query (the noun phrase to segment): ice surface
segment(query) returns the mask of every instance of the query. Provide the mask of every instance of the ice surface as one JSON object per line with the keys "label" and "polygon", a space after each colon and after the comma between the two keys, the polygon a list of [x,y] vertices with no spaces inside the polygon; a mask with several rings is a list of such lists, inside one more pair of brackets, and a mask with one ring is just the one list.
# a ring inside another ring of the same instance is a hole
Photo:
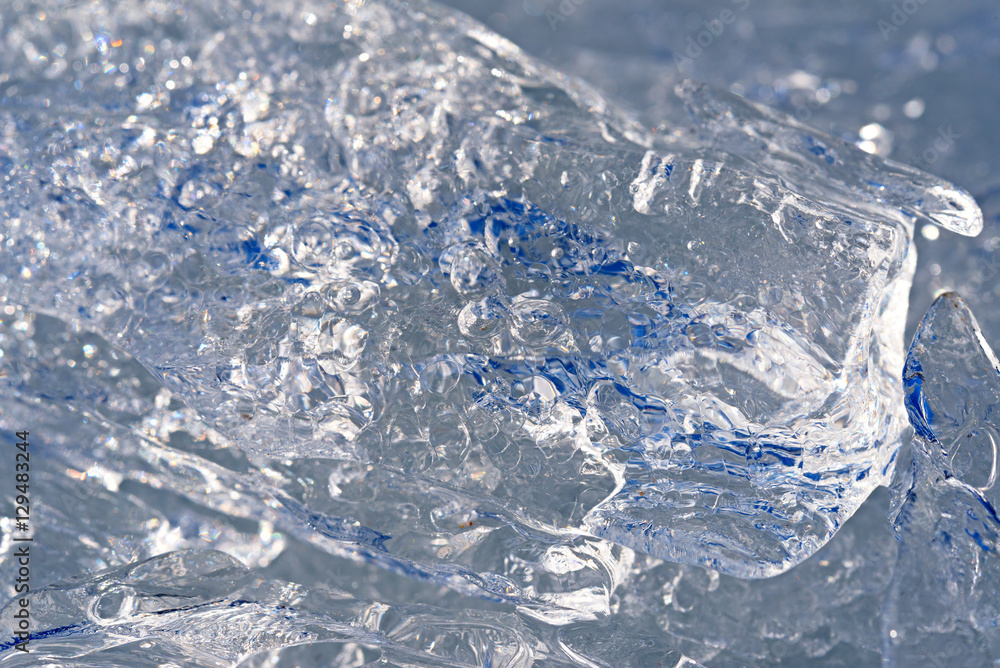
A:
{"label": "ice surface", "polygon": [[[958,291],[976,312],[991,346],[1000,347],[1000,162],[993,140],[997,133],[994,110],[1000,103],[1000,87],[992,85],[1000,56],[1000,15],[995,4],[978,0],[957,0],[947,3],[924,3],[898,27],[892,17],[901,4],[895,0],[842,0],[835,4],[819,0],[767,3],[726,0],[627,0],[575,3],[572,13],[558,0],[456,0],[448,1],[567,74],[583,77],[610,98],[634,107],[649,126],[672,126],[673,87],[684,78],[693,78],[737,92],[893,161],[911,164],[969,189],[984,212],[984,232],[974,239],[919,226],[915,239],[921,261],[914,276],[907,340],[936,296],[943,291]],[[734,14],[718,35],[702,34],[708,24],[719,32],[718,19],[726,11]],[[556,13],[555,30],[546,12]],[[691,47],[698,40],[709,43],[707,47]]]}
{"label": "ice surface", "polygon": [[[0,257],[0,427],[6,435],[30,424],[39,464],[34,476],[36,585],[83,574],[39,593],[34,661],[88,652],[86,665],[232,665],[256,651],[246,665],[679,665],[878,664],[883,654],[903,666],[924,650],[945,666],[956,649],[977,659],[990,656],[989,614],[948,590],[949,608],[927,624],[910,612],[924,571],[919,538],[904,537],[898,561],[879,490],[814,558],[771,580],[737,579],[779,572],[816,551],[888,472],[903,425],[903,334],[916,228],[932,222],[972,234],[983,224],[972,198],[939,178],[884,160],[772,110],[691,82],[667,86],[653,124],[620,110],[585,85],[543,67],[482,27],[432,5],[393,3],[205,3],[193,7],[133,2],[70,8],[22,3],[1,9],[0,162],[4,176]],[[2,520],[1,580],[11,596],[10,521]],[[186,584],[179,562],[204,582],[182,606],[170,598]],[[658,561],[626,546],[723,571]],[[372,625],[362,611],[387,611],[385,621]],[[85,634],[54,632],[75,623]],[[151,586],[135,580],[167,572]]]}
{"label": "ice surface", "polygon": [[946,292],[936,300],[918,328],[908,353],[905,376],[907,407],[915,433],[911,463],[898,478],[896,526],[901,543],[885,619],[888,657],[900,665],[980,666],[991,664],[1000,654],[1000,517],[1000,487],[996,485],[1000,418],[1000,363],[984,339],[974,316],[958,295]]}
{"label": "ice surface", "polygon": [[[276,7],[257,40],[229,48],[246,19],[212,2],[189,16],[182,41],[168,38],[173,17],[161,15],[141,38],[134,16],[158,12],[152,5],[118,6],[92,32],[130,36],[120,44],[71,42],[103,63],[67,94],[59,77],[41,77],[7,105],[9,154],[34,151],[33,161],[13,166],[3,203],[9,226],[3,260],[7,299],[98,334],[129,353],[214,429],[258,456],[370,461],[379,473],[444,485],[494,512],[556,532],[589,533],[660,556],[754,577],[779,572],[814,552],[884,477],[903,422],[898,382],[905,297],[913,267],[909,232],[918,213],[967,233],[981,224],[976,203],[954,187],[914,170],[885,165],[857,149],[781,116],[691,83],[678,87],[695,123],[655,136],[588,90],[532,62],[503,40],[433,5],[341,4],[311,21]],[[385,536],[393,506],[366,508],[364,522]],[[126,76],[118,64],[135,61],[153,44],[157,64]],[[272,44],[288,25],[296,53]],[[6,51],[9,69],[23,67],[23,49]]]}
{"label": "ice surface", "polygon": [[[544,643],[525,627],[524,621],[515,614],[433,609],[427,606],[393,606],[361,600],[350,593],[329,588],[314,592],[292,583],[264,580],[230,555],[211,550],[190,550],[168,553],[143,562],[53,584],[29,597],[33,617],[47,632],[32,641],[34,652],[44,652],[49,661],[110,665],[128,657],[129,665],[160,666],[172,660],[204,666],[230,666],[236,661],[274,649],[322,643],[327,665],[395,665],[418,666],[467,665],[524,665],[528,659],[551,661],[551,665],[569,665],[558,657],[546,656]],[[39,665],[29,653],[15,656],[9,665]],[[668,650],[658,657],[678,662],[684,657]],[[0,613],[6,622],[13,607]],[[7,625],[3,636],[13,633]]]}

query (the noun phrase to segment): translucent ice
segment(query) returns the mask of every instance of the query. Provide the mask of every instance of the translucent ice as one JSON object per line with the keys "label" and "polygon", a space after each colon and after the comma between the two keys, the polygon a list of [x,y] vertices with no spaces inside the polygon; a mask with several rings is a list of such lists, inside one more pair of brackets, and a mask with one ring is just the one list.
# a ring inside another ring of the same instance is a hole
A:
{"label": "translucent ice", "polygon": [[921,323],[909,350],[904,378],[907,408],[915,431],[910,468],[903,470],[896,485],[898,508],[895,521],[901,543],[885,619],[886,656],[899,665],[990,666],[1000,654],[1000,517],[1000,486],[996,485],[1000,419],[1000,364],[983,337],[972,313],[955,293],[940,295]]}
{"label": "translucent ice", "polygon": [[[55,52],[93,61],[68,89],[57,67],[23,83],[2,111],[3,150],[12,157],[0,209],[8,223],[0,256],[4,299],[99,336],[133,356],[158,382],[219,434],[251,454],[281,460],[264,476],[280,490],[269,499],[306,524],[347,539],[352,521],[322,514],[330,498],[377,499],[357,509],[364,548],[431,562],[432,535],[397,518],[401,502],[427,512],[427,489],[451,490],[451,518],[478,512],[561,536],[593,535],[671,559],[750,577],[778,573],[817,550],[885,476],[905,421],[901,408],[902,322],[914,257],[909,236],[919,215],[970,233],[982,223],[972,199],[950,185],[916,171],[889,165],[782,116],[693,84],[680,85],[676,102],[693,120],[655,135],[582,85],[539,66],[483,27],[429,3],[343,2],[318,10],[277,4],[261,22],[223,2],[192,7],[182,21],[159,4],[134,1],[101,10],[66,7],[40,30],[17,27],[0,53],[4,72],[33,71],[32,52]],[[396,530],[417,531],[423,548],[398,539]],[[388,477],[402,496],[375,493]]]}
{"label": "translucent ice", "polygon": [[[354,593],[330,588],[314,591],[293,583],[264,579],[229,555],[211,550],[190,550],[167,553],[149,560],[51,584],[29,596],[33,621],[45,630],[31,639],[29,653],[7,653],[5,665],[57,665],[148,666],[179,665],[227,667],[255,655],[262,665],[272,665],[297,645],[315,645],[325,665],[494,666],[527,667],[541,661],[554,666],[567,666],[593,656],[592,652],[576,653],[571,638],[547,648],[540,637],[526,627],[525,621],[513,613],[476,610],[438,609],[428,606],[391,605],[359,599]],[[668,666],[694,665],[678,652],[648,644],[644,653]],[[11,635],[12,603],[0,612],[0,630],[5,638]],[[643,652],[629,646],[625,655],[641,660]]]}

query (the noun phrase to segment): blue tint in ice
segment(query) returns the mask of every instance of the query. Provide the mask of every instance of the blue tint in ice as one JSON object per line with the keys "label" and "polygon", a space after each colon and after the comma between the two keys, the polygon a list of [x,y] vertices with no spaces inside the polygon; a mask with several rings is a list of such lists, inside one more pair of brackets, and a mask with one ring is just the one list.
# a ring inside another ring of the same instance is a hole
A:
{"label": "blue tint in ice", "polygon": [[1000,489],[996,484],[1000,418],[1000,363],[984,339],[973,314],[957,294],[947,292],[937,298],[919,326],[909,350],[904,378],[907,391],[907,407],[915,432],[909,469],[902,469],[896,484],[896,526],[901,544],[884,620],[887,656],[900,665],[987,666],[1000,655],[1000,521]]}
{"label": "blue tint in ice", "polygon": [[[32,596],[34,661],[96,665],[687,665],[874,664],[884,655],[904,666],[922,652],[947,663],[948,631],[958,629],[962,652],[978,660],[994,653],[989,600],[995,534],[985,507],[993,481],[980,450],[995,442],[984,393],[964,394],[936,364],[972,359],[962,376],[989,384],[968,327],[927,325],[946,334],[931,354],[911,354],[904,382],[904,330],[917,240],[979,232],[984,220],[973,197],[939,177],[884,159],[888,130],[868,127],[858,147],[773,109],[692,81],[643,75],[656,103],[635,116],[581,82],[545,67],[478,23],[430,2],[203,2],[177,7],[154,0],[0,8],[0,176],[0,434],[29,426],[33,435],[34,585]],[[896,504],[901,541],[898,553],[880,509],[906,428],[907,400],[918,435],[913,468],[900,467]],[[949,544],[972,566],[956,576],[922,516],[969,506],[977,516],[947,525]],[[581,18],[612,6],[574,2],[581,30],[627,44],[625,28]],[[779,21],[763,8],[731,26],[740,39]],[[4,519],[0,567],[12,596],[11,523]],[[923,618],[911,610],[930,591],[949,605]],[[770,90],[777,95],[810,75],[787,71]],[[941,435],[956,424],[966,431],[962,448]],[[826,96],[850,87],[840,79],[824,82]],[[6,644],[0,663],[26,661]],[[915,38],[909,49],[927,54],[929,38]],[[681,10],[647,5],[646,18]],[[805,11],[794,29],[817,31]]]}

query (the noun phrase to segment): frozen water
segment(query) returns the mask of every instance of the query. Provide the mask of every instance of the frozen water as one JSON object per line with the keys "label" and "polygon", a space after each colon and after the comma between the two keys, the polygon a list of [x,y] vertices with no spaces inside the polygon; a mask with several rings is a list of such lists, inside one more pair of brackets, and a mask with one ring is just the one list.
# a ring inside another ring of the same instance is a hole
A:
{"label": "frozen water", "polygon": [[[693,121],[656,136],[582,86],[564,81],[474,24],[437,6],[345,3],[309,22],[278,7],[261,38],[232,51],[227,45],[245,19],[210,3],[188,18],[184,41],[169,40],[170,15],[141,37],[132,14],[157,12],[151,5],[108,13],[122,45],[73,43],[104,64],[66,95],[59,77],[44,77],[18,93],[8,124],[9,153],[34,152],[33,161],[13,167],[3,207],[10,224],[3,253],[8,299],[92,332],[127,351],[213,428],[252,454],[289,459],[326,458],[372,463],[380,473],[442,484],[502,515],[564,533],[589,533],[653,554],[750,577],[777,573],[815,552],[884,477],[903,422],[898,380],[905,299],[915,258],[910,249],[913,220],[923,216],[965,234],[978,231],[982,219],[972,198],[941,180],[878,159],[792,119],[689,82],[677,90]],[[366,508],[364,522],[387,542],[395,501]],[[152,46],[167,72],[120,73]],[[302,56],[272,45],[287,24]],[[23,49],[9,52],[10,68],[22,67]]]}
{"label": "frozen water", "polygon": [[[87,660],[88,665],[120,665],[115,662],[128,658],[129,665],[160,666],[172,661],[203,666],[227,666],[242,658],[299,645],[321,643],[328,665],[523,665],[528,656],[557,665],[568,665],[557,657],[546,656],[542,639],[533,636],[520,617],[509,613],[443,610],[422,606],[390,606],[357,598],[353,593],[327,588],[313,592],[293,583],[265,580],[230,555],[212,550],[184,550],[163,555],[138,563],[56,583],[30,596],[34,620],[48,632],[33,641],[33,651],[44,652],[49,661]],[[680,661],[683,657],[669,650],[659,656]],[[5,637],[13,632],[11,626],[2,629]],[[1,615],[7,620],[12,609]]]}
{"label": "frozen water", "polygon": [[[1000,55],[1000,15],[995,4],[978,0],[907,3],[908,14],[897,0],[841,0],[834,5],[823,0],[765,3],[742,0],[620,0],[616,2],[573,2],[572,8],[558,0],[455,0],[451,3],[513,39],[527,52],[595,85],[604,95],[634,107],[650,127],[670,127],[674,85],[688,76],[745,95],[884,157],[917,166],[969,189],[985,213],[985,232],[973,239],[919,226],[915,239],[921,260],[914,277],[907,339],[940,291],[958,291],[975,311],[993,348],[1000,347],[1000,163],[992,140],[997,132],[993,111],[1000,103],[1000,89],[992,84]],[[724,12],[732,12],[729,24],[718,23]]]}
{"label": "frozen water", "polygon": [[[0,257],[0,423],[6,434],[30,424],[38,463],[33,480],[36,585],[78,576],[35,594],[34,656],[2,652],[0,662],[80,659],[90,665],[232,665],[255,653],[245,665],[672,665],[877,664],[883,655],[905,666],[922,653],[944,665],[959,652],[979,662],[992,656],[988,579],[963,586],[916,517],[973,502],[904,467],[896,484],[934,484],[927,506],[897,499],[900,557],[884,522],[884,489],[847,520],[890,471],[903,428],[903,328],[917,242],[927,245],[929,224],[972,235],[983,225],[975,201],[940,178],[883,159],[796,121],[792,98],[767,97],[791,116],[677,77],[651,82],[658,102],[635,117],[576,80],[549,70],[479,25],[430,3],[206,3],[191,7],[138,1],[77,6],[17,4],[0,9],[0,163],[4,176]],[[11,527],[3,520],[2,581],[12,595]],[[949,602],[944,611],[912,614],[929,591]],[[735,579],[781,572],[818,550],[816,557],[768,581]],[[576,27],[615,36],[606,21]],[[800,36],[810,22],[803,14],[787,28]],[[630,548],[717,570],[660,561]],[[611,69],[581,67],[600,81]]]}
{"label": "frozen water", "polygon": [[910,467],[902,470],[897,485],[897,512],[895,521],[901,544],[885,620],[888,656],[900,665],[986,666],[1000,656],[1000,564],[997,551],[1000,544],[1000,492],[996,483],[1000,417],[1000,363],[986,342],[972,313],[956,293],[945,293],[936,300],[918,328],[907,357],[905,379],[908,412],[915,431]]}

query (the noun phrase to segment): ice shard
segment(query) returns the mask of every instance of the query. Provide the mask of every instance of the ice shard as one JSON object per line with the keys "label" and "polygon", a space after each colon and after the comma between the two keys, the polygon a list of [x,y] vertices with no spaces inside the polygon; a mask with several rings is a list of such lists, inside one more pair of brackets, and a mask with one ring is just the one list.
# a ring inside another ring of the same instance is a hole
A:
{"label": "ice shard", "polygon": [[945,293],[938,297],[922,321],[910,347],[904,377],[907,408],[915,433],[910,464],[896,480],[896,528],[901,545],[884,617],[886,657],[896,665],[976,666],[992,664],[1000,654],[1000,527],[1000,487],[996,482],[1000,421],[1000,362],[985,341],[973,314],[956,293]]}
{"label": "ice shard", "polygon": [[[140,362],[168,392],[251,455],[285,462],[308,458],[311,475],[281,479],[302,498],[294,510],[305,517],[344,490],[367,502],[353,511],[375,532],[398,523],[401,502],[438,522],[427,489],[444,489],[485,515],[563,536],[597,536],[662,557],[752,578],[779,573],[816,551],[886,476],[905,423],[900,383],[906,299],[915,259],[910,236],[920,216],[972,234],[982,221],[970,196],[939,179],[879,160],[782,115],[688,82],[677,89],[675,127],[655,134],[579,82],[547,69],[474,22],[432,3],[395,1],[256,5],[211,1],[187,8],[183,20],[160,2],[65,5],[41,30],[13,24],[0,55],[4,72],[33,71],[0,108],[0,137],[5,175],[0,277],[4,302],[98,334]],[[64,67],[44,67],[36,53],[61,53],[60,62],[85,61],[67,88]],[[405,501],[375,489],[380,475],[404,480]],[[342,480],[344,460],[373,467]],[[383,531],[388,551],[408,544]]]}

